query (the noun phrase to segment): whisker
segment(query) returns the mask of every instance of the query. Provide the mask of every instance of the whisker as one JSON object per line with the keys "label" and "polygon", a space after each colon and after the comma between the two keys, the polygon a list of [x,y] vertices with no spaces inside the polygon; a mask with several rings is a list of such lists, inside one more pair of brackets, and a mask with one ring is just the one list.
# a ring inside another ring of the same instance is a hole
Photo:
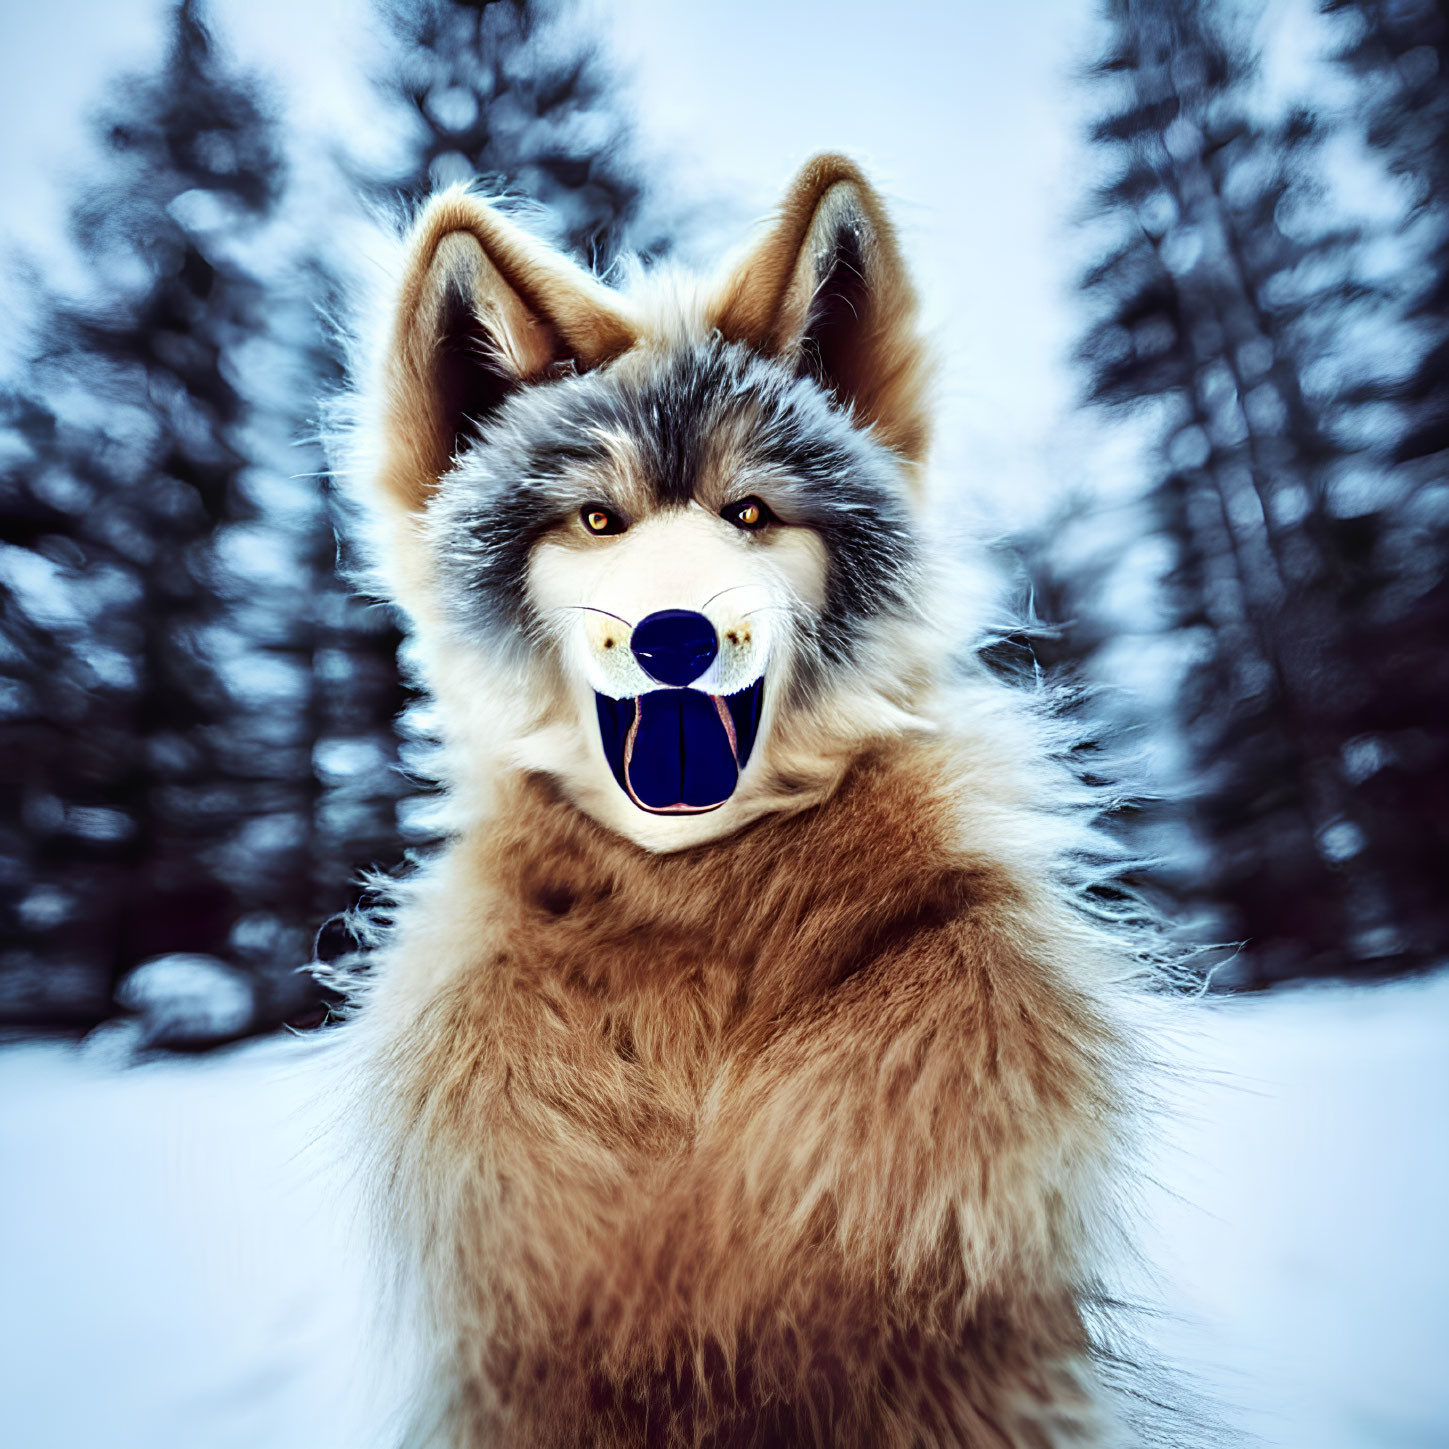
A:
{"label": "whisker", "polygon": [[594,606],[578,604],[577,605],[557,606],[555,612],[562,612],[572,610],[594,612],[616,620],[628,628],[633,629],[633,623],[607,610]]}
{"label": "whisker", "polygon": [[719,591],[706,600],[698,607],[701,612],[717,599],[729,592],[754,586],[750,583],[747,582],[729,586]]}

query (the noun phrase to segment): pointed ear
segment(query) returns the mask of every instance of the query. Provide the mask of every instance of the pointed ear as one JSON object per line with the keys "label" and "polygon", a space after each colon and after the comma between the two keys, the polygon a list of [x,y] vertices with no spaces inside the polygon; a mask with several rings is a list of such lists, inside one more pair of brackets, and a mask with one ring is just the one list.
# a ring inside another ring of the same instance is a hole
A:
{"label": "pointed ear", "polygon": [[409,510],[420,508],[479,428],[514,389],[570,370],[592,368],[627,349],[637,335],[620,299],[574,265],[536,240],[477,198],[455,189],[434,199],[420,216],[407,243],[407,262],[384,364],[384,462],[381,481],[391,499]]}
{"label": "pointed ear", "polygon": [[773,224],[726,279],[715,299],[710,320],[727,340],[742,342],[791,362],[837,395],[862,425],[872,425],[886,443],[915,463],[923,460],[928,440],[926,400],[929,358],[917,331],[917,298],[904,269],[893,229],[879,199],[856,166],[844,157],[827,154],[812,159],[796,177]]}

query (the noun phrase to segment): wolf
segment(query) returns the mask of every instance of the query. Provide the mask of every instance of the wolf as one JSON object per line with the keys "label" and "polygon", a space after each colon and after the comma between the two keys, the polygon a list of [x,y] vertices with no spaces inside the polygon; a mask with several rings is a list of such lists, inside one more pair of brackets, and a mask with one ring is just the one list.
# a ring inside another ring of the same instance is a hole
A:
{"label": "wolf", "polygon": [[1142,988],[1142,954],[1128,933],[1089,907],[1092,804],[1040,693],[1010,686],[981,664],[926,509],[932,359],[897,239],[878,194],[849,159],[824,154],[803,167],[770,222],[710,281],[638,267],[623,287],[606,285],[469,190],[445,191],[421,210],[401,251],[383,335],[360,365],[345,469],[365,500],[379,585],[407,618],[415,667],[428,692],[451,819],[446,845],[404,885],[350,1013],[347,1107],[390,1278],[407,1295],[407,1336],[422,1366],[404,1442],[457,1449],[1029,1446],[1044,1449],[1136,1442],[1096,1336],[1104,1265],[1116,1251],[1146,1061],[1130,1005]]}

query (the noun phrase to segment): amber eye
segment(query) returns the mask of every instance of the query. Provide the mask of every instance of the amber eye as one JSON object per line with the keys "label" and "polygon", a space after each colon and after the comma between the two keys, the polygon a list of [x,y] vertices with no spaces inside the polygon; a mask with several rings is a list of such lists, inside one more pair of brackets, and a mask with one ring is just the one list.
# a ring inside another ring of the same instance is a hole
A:
{"label": "amber eye", "polygon": [[729,505],[722,512],[723,517],[740,529],[748,531],[757,531],[776,519],[766,505],[758,498],[752,496]]}
{"label": "amber eye", "polygon": [[580,517],[587,531],[595,535],[606,535],[622,533],[628,526],[621,517],[609,509],[597,504],[587,504],[580,511]]}

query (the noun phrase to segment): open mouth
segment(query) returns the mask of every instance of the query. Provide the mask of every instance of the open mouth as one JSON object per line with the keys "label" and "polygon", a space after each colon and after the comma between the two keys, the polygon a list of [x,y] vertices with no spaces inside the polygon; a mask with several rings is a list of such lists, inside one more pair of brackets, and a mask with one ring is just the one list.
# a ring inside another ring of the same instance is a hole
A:
{"label": "open mouth", "polygon": [[596,692],[596,704],[604,752],[617,782],[640,809],[659,814],[694,814],[716,809],[731,796],[753,748],[758,729],[763,692],[763,676],[744,689],[728,696],[710,695],[691,688],[664,688],[620,700]]}

